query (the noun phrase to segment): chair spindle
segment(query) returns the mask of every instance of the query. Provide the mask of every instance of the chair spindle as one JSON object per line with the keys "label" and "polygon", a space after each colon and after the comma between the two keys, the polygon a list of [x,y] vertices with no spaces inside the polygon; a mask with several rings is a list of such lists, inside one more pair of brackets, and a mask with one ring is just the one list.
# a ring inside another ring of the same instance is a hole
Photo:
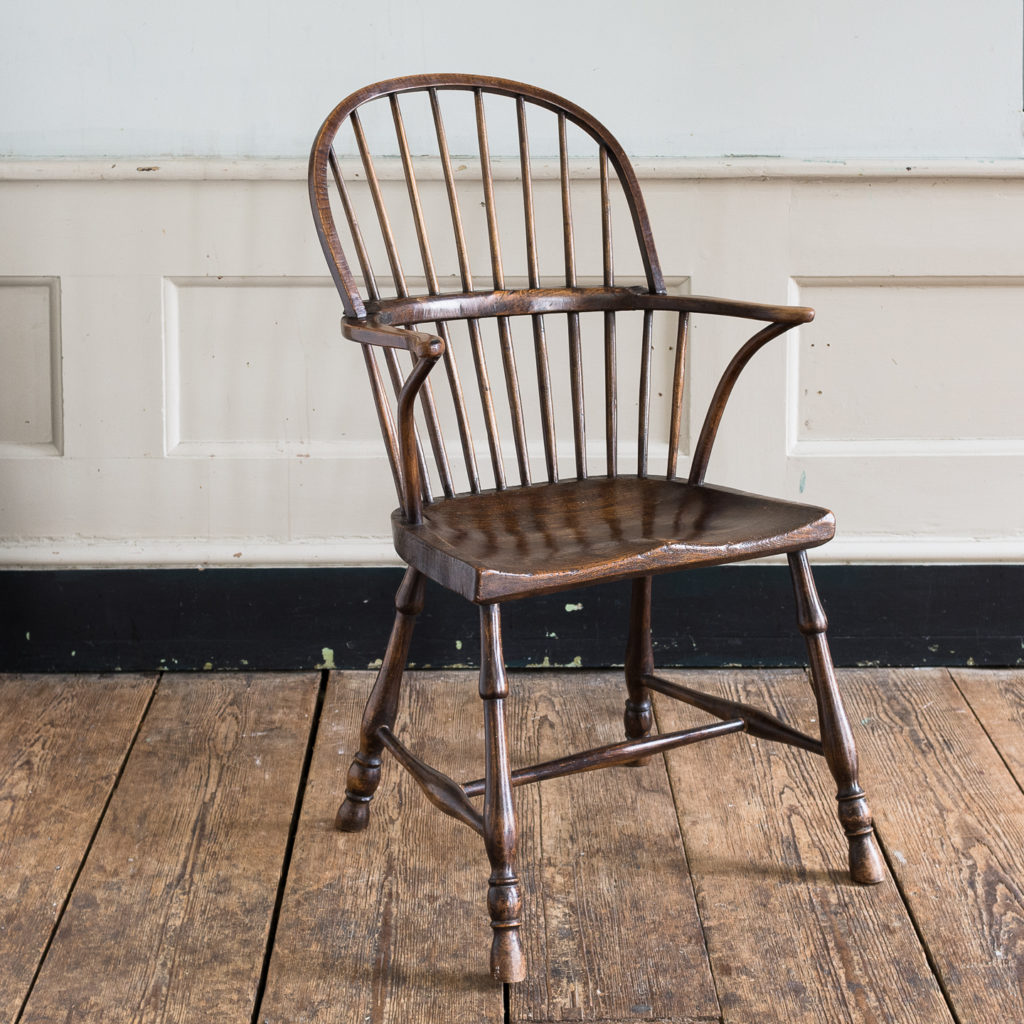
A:
{"label": "chair spindle", "polygon": [[[384,201],[378,177],[367,145],[364,130],[357,111],[353,111],[350,117],[361,159],[367,179],[392,272],[396,291],[400,297],[406,297],[408,292],[397,246]],[[427,428],[427,432],[444,492],[448,496],[453,496],[454,492],[447,456],[437,415],[431,386],[429,381],[421,388],[419,396]],[[417,436],[417,445],[420,452],[422,478],[428,492],[429,481],[421,446]],[[407,184],[411,191],[415,191],[415,183],[411,176],[411,162],[406,174]],[[396,382],[395,386],[400,389],[401,385]],[[397,130],[400,119],[396,123]]]}
{"label": "chair spindle", "polygon": [[653,312],[649,310],[644,312],[642,340],[639,398],[638,447],[638,476],[647,476],[648,466],[648,444],[647,433],[649,424],[651,371],[652,330]]}
{"label": "chair spindle", "polygon": [[[570,377],[576,473],[578,479],[586,479],[587,472],[584,392],[579,313],[567,313],[569,342]],[[558,132],[561,196],[565,269],[565,282],[567,287],[576,287],[576,273],[566,130],[566,118],[564,113],[558,113]]]}
{"label": "chair spindle", "polygon": [[[369,187],[392,273],[396,293],[401,297],[406,297],[408,293],[399,255],[377,175],[366,141],[365,134],[357,111],[352,111],[350,119]],[[434,402],[426,387],[420,390],[421,404],[426,416],[429,436],[439,467],[442,461],[440,433],[435,413],[432,417],[428,411]],[[432,499],[429,475],[418,430],[416,430],[416,442],[424,500],[429,503]],[[397,363],[397,357],[392,350],[387,350],[386,358],[397,398],[400,393],[404,380]]]}
{"label": "chair spindle", "polygon": [[[617,476],[617,369],[616,346],[616,317],[614,311],[605,311],[604,316],[606,440],[606,472],[609,477]],[[607,149],[603,145],[599,152],[600,190],[601,196],[603,282],[606,287],[614,287],[614,272]]]}
{"label": "chair spindle", "polygon": [[[436,89],[430,88],[428,92],[449,203],[463,290],[471,292],[473,285],[460,209],[455,186],[454,175],[445,131]],[[446,346],[445,365],[450,384],[471,492],[478,493],[480,489],[479,473],[464,394],[449,331],[446,324],[438,323],[436,327]]]}
{"label": "chair spindle", "polygon": [[392,273],[396,293],[400,297],[407,297],[408,293],[397,246],[384,201],[378,177],[367,144],[360,117],[357,111],[352,111],[350,119],[366,176]]}
{"label": "chair spindle", "polygon": [[676,475],[683,406],[683,397],[685,366],[685,356],[688,334],[688,315],[682,312],[678,318],[674,366],[667,471],[667,479],[672,480]]}
{"label": "chair spindle", "polygon": [[[439,294],[439,286],[430,246],[426,224],[407,138],[397,95],[390,96],[391,110],[427,286],[429,294]],[[455,490],[443,438],[437,416],[430,380],[423,387],[423,407],[445,497],[454,497]],[[446,364],[450,387],[455,401],[457,422],[464,453],[471,449],[471,437],[464,407],[455,396],[462,393],[454,358],[450,350],[449,333],[445,324],[437,323],[437,329],[446,346]]]}
{"label": "chair spindle", "polygon": [[[557,454],[549,360],[543,315],[533,314],[532,322],[546,468],[548,481],[553,483],[558,481]],[[525,102],[523,96],[518,96],[516,101],[527,252],[528,278],[530,288],[540,288],[540,282],[531,168]]]}
{"label": "chair spindle", "polygon": [[[521,398],[509,317],[497,317],[497,325],[517,459],[521,485],[530,484],[530,476],[527,445]],[[481,167],[481,173],[490,249],[493,285],[496,290],[505,288],[493,184],[482,89],[475,92],[476,117]]]}
{"label": "chair spindle", "polygon": [[333,146],[329,152],[329,162],[353,241],[364,280],[364,284],[371,299],[378,300],[380,296],[375,277],[347,187],[342,176]]}
{"label": "chair spindle", "polygon": [[403,489],[400,466],[400,459],[397,433],[390,405],[387,400],[384,385],[373,347],[365,343],[362,347],[377,416],[385,443],[389,463],[400,504],[403,497]]}

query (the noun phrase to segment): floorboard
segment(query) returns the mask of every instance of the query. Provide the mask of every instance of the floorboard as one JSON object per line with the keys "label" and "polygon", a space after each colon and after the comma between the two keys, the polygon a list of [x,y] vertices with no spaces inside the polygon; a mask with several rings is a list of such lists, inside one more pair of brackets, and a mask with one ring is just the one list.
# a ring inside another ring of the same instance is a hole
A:
{"label": "floorboard", "polygon": [[[489,928],[485,902],[488,868],[481,838],[429,805],[410,777],[389,756],[385,760],[381,784],[374,799],[369,827],[362,833],[338,833],[333,827],[334,814],[344,792],[347,767],[358,745],[359,720],[373,679],[372,673],[332,673],[325,698],[260,1016],[261,1024],[336,1022],[340,1024],[477,1024],[502,1021],[503,995],[488,973]],[[395,731],[414,753],[426,753],[436,766],[462,780],[472,776],[483,749],[482,717],[473,676],[467,673],[409,673]]]}
{"label": "floorboard", "polygon": [[1024,791],[1024,669],[989,670],[969,669],[951,669],[951,675],[970,707],[1016,780],[1019,787]]}
{"label": "floorboard", "polygon": [[22,1007],[140,721],[156,681],[156,676],[14,676],[0,677],[0,966],[0,1022],[15,1021]]}
{"label": "floorboard", "polygon": [[247,677],[211,674],[166,676],[161,681],[24,1012],[20,1024],[154,1022],[241,1024],[251,1017],[318,688],[319,675]]}
{"label": "floorboard", "polygon": [[[787,1024],[894,1021],[903,1024],[938,1024],[952,1020],[892,880],[868,888],[852,884],[846,874],[846,843],[835,814],[834,786],[823,760],[812,753],[739,734],[667,754],[683,834],[726,1024],[783,1021]],[[661,673],[688,686],[761,707],[802,731],[817,733],[815,703],[804,672],[751,670],[744,672]],[[708,720],[701,712],[659,696],[656,701],[659,730],[670,731]]]}
{"label": "floorboard", "polygon": [[[840,677],[858,732],[864,776],[892,868],[960,1024],[990,1024],[994,1021],[1024,1021],[1024,798],[999,753],[946,670],[846,670]],[[1020,733],[1011,729],[1004,739],[1019,750]]]}
{"label": "floorboard", "polygon": [[[524,911],[527,947],[546,945],[546,960],[539,962],[533,982],[512,988],[511,1021],[719,1020],[720,1012],[663,758],[657,757],[644,766],[615,768],[557,779],[515,790],[518,801],[539,796],[540,820],[523,822],[524,861],[538,864]],[[535,763],[625,738],[621,716],[627,691],[620,674],[565,672],[512,675],[512,765]]]}
{"label": "floorboard", "polygon": [[[393,1024],[504,1024],[504,992],[488,977],[487,863],[479,836],[436,811],[390,757],[367,832],[343,836],[332,827],[372,674],[340,672],[322,690],[320,675],[229,675],[0,677],[0,1023],[167,1022]],[[517,789],[527,982],[509,990],[508,1024],[598,1020],[605,1024],[827,1024],[986,1024],[1024,1019],[1024,671],[876,670],[839,673],[861,756],[861,770],[892,877],[867,889],[848,882],[832,782],[821,758],[738,734],[681,749],[641,767],[594,772]],[[620,739],[623,690],[619,673],[512,673],[509,725],[514,765]],[[483,719],[473,672],[410,673],[396,731],[411,748],[460,781],[480,774]],[[759,705],[805,731],[817,730],[815,705],[804,672],[679,672],[688,685]],[[703,713],[658,697],[658,722],[663,731],[707,721]]]}

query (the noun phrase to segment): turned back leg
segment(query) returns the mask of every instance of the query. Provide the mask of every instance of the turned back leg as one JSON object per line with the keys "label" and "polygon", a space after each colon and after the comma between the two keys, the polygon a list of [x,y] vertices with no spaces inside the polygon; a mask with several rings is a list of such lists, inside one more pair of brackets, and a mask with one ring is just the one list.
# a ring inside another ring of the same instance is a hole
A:
{"label": "turned back leg", "polygon": [[817,701],[825,759],[837,785],[838,816],[849,843],[849,867],[853,880],[867,885],[881,882],[885,876],[884,866],[874,838],[873,822],[864,793],[858,782],[858,760],[851,729],[838,689],[832,660],[826,637],[827,621],[815,587],[805,550],[788,555],[796,599],[799,626],[806,639],[812,681]]}
{"label": "turned back leg", "polygon": [[401,682],[406,663],[415,619],[423,607],[425,577],[411,566],[406,572],[396,596],[396,616],[386,652],[365,709],[361,725],[359,750],[352,761],[347,778],[345,798],[337,813],[336,827],[343,831],[361,831],[367,827],[369,819],[369,804],[380,782],[382,745],[376,731],[382,726],[393,727],[398,704]]}
{"label": "turned back leg", "polygon": [[[625,735],[630,739],[642,738],[650,733],[653,723],[653,714],[650,693],[642,680],[655,672],[651,636],[651,605],[652,583],[651,576],[634,579],[632,587],[628,639],[625,658],[625,677],[628,694],[624,712]],[[645,764],[649,757],[632,763]]]}

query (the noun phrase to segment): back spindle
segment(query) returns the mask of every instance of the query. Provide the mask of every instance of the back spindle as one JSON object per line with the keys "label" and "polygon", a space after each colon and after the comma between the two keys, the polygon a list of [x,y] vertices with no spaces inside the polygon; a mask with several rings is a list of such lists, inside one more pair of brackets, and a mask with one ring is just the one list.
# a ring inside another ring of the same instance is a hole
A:
{"label": "back spindle", "polygon": [[[473,286],[460,208],[455,187],[454,175],[436,88],[430,88],[428,93],[449,204],[463,290],[471,291]],[[478,493],[480,489],[479,474],[464,393],[447,324],[443,324],[445,329],[441,336],[446,345],[445,366],[449,379],[471,492]]]}
{"label": "back spindle", "polygon": [[[403,497],[397,433],[375,352],[365,343],[362,347],[374,402],[399,500]],[[379,292],[376,280],[347,186],[342,175],[333,146],[328,152],[328,161],[346,219],[368,295],[373,300],[379,299]],[[385,358],[396,394],[401,387],[400,372],[396,378],[397,364],[392,350],[385,350]]]}
{"label": "back spindle", "polygon": [[396,294],[400,297],[406,297],[408,292],[396,242],[373,161],[370,154],[362,124],[358,111],[353,111],[350,116],[351,123],[370,192],[391,270]]}
{"label": "back spindle", "polygon": [[[518,466],[521,485],[525,486],[531,483],[523,411],[510,323],[508,316],[498,316],[497,325]],[[476,89],[475,94],[476,117],[484,199],[491,259],[493,287],[500,290],[505,288],[491,165],[482,90]]]}
{"label": "back spindle", "polygon": [[[427,228],[397,94],[390,96],[391,111],[397,139],[425,277],[429,294],[435,295],[439,293],[438,281],[430,247]],[[455,492],[450,467],[438,418],[431,383],[428,379],[422,387],[422,406],[444,494],[451,498]],[[439,335],[445,343],[448,356],[445,360],[452,394],[462,396],[454,355],[450,350],[450,339],[446,323],[436,324]],[[464,406],[460,416],[458,400],[456,402],[457,419],[464,452],[472,447]]]}
{"label": "back spindle", "polygon": [[390,405],[387,399],[384,385],[373,346],[363,343],[362,350],[370,382],[372,395],[388,458],[399,502],[403,503],[403,490],[397,433]]}
{"label": "back spindle", "polygon": [[[617,370],[616,347],[616,320],[614,311],[605,311],[604,318],[605,408],[606,412],[606,472],[609,477],[617,476]],[[603,281],[606,287],[614,287],[614,275],[610,197],[607,148],[601,146],[599,152],[600,187],[601,205]]]}
{"label": "back spindle", "polygon": [[373,301],[380,298],[376,280],[351,199],[333,147],[329,151],[328,160],[349,228],[368,295]]}
{"label": "back spindle", "polygon": [[[548,481],[553,483],[558,481],[557,451],[549,361],[543,315],[537,314],[531,315],[546,468]],[[523,96],[517,96],[516,101],[527,252],[528,283],[531,288],[538,288],[540,284],[531,165],[529,150],[525,102]]]}
{"label": "back spindle", "polygon": [[676,338],[672,394],[668,454],[667,478],[671,480],[676,474],[683,405],[685,356],[688,332],[688,315],[682,312],[678,318]]}
{"label": "back spindle", "polygon": [[[587,479],[584,391],[579,314],[571,311],[568,315],[570,377],[576,472],[577,479]],[[558,116],[558,136],[565,272],[566,287],[576,287],[576,278],[574,245],[565,114],[560,112]]]}
{"label": "back spindle", "polygon": [[[396,294],[400,297],[405,297],[409,294],[394,233],[390,222],[378,176],[367,143],[361,120],[357,111],[353,111],[350,118],[392,273]],[[449,496],[455,494],[431,386],[428,380],[420,390],[420,401],[434,458],[445,494]],[[429,479],[423,462],[422,447],[417,435],[417,447],[420,452],[421,464],[421,476],[424,482],[426,501],[432,500],[426,493],[429,489]],[[406,169],[406,180],[411,192],[416,192],[415,180],[411,176],[411,160]],[[400,114],[396,121],[396,129],[401,126]],[[400,389],[401,385],[395,378],[392,370],[395,386]],[[404,138],[404,131],[399,131],[400,138]]]}
{"label": "back spindle", "polygon": [[638,447],[638,475],[646,477],[648,469],[648,430],[650,415],[651,355],[652,343],[652,330],[653,312],[649,310],[644,311],[641,350],[641,361],[639,394]]}

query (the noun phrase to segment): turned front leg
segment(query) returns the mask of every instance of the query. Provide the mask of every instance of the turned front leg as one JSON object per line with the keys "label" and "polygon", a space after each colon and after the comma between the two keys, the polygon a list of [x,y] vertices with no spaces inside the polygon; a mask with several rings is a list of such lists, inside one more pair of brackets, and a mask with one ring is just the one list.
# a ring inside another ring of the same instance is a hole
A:
{"label": "turned front leg", "polygon": [[405,667],[415,619],[423,607],[425,584],[424,575],[411,567],[406,572],[396,596],[396,617],[383,661],[364,711],[360,734],[360,745],[348,771],[345,799],[338,810],[335,823],[339,830],[351,832],[361,831],[368,826],[370,802],[380,782],[382,745],[376,731],[382,726],[393,727],[396,716],[401,682]]}
{"label": "turned front leg", "polygon": [[852,880],[864,884],[880,883],[885,877],[884,864],[874,839],[873,820],[863,791],[858,781],[858,759],[851,729],[838,689],[832,659],[826,637],[827,620],[815,587],[805,551],[788,554],[796,599],[799,627],[806,640],[812,682],[817,702],[824,756],[837,785],[838,816],[849,843],[849,866]]}
{"label": "turned front leg", "polygon": [[505,719],[505,699],[509,692],[503,660],[499,604],[481,606],[481,664],[479,692],[484,704],[485,746],[484,841],[491,868],[488,892],[488,905],[493,933],[490,962],[491,974],[496,980],[509,983],[523,980],[525,972],[520,933],[521,894],[515,868],[517,831],[513,801]]}

